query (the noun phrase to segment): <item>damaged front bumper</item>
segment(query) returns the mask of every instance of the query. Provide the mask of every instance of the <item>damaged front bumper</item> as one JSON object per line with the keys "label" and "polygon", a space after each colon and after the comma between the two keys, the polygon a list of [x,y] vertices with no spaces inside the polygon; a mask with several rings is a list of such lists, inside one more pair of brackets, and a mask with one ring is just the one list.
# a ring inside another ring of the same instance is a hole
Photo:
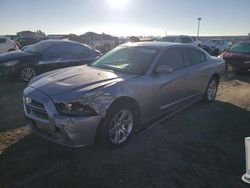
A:
{"label": "damaged front bumper", "polygon": [[103,117],[104,116],[99,115],[87,117],[70,117],[59,114],[58,113],[53,102],[48,96],[37,90],[29,87],[24,91],[24,108],[27,119],[27,124],[32,128],[33,132],[41,136],[46,139],[62,145],[73,147],[78,147],[90,145],[94,145],[95,139],[96,131],[99,124]]}

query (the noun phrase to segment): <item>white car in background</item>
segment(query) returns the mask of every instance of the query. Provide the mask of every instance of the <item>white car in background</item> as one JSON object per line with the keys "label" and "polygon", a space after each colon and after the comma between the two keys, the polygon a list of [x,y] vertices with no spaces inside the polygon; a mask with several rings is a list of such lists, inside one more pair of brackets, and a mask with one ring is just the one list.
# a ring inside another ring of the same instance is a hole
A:
{"label": "white car in background", "polygon": [[208,46],[212,52],[214,51],[218,53],[218,55],[225,51],[225,50],[229,49],[230,45],[231,44],[227,41],[222,39],[212,39],[208,42]]}
{"label": "white car in background", "polygon": [[19,49],[16,43],[10,39],[5,37],[0,37],[0,54],[3,53],[9,52],[10,51],[14,51]]}

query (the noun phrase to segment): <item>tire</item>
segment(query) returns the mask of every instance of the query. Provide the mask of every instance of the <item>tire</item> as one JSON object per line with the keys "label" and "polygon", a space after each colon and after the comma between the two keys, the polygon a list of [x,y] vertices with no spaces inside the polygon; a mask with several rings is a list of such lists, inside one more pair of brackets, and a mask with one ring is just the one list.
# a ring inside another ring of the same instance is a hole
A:
{"label": "tire", "polygon": [[219,83],[219,79],[215,76],[213,76],[209,81],[205,92],[203,97],[203,101],[206,103],[211,103],[215,100],[218,88]]}
{"label": "tire", "polygon": [[20,70],[18,76],[21,81],[28,82],[37,75],[36,69],[34,67],[30,66],[26,67],[25,67]]}
{"label": "tire", "polygon": [[[96,144],[102,148],[111,149],[117,149],[123,146],[128,142],[132,135],[136,126],[137,126],[138,122],[138,114],[136,108],[131,103],[119,102],[110,107],[110,108],[107,112],[106,116],[102,122],[100,124],[97,131],[96,138]],[[126,120],[128,122],[125,124]]]}

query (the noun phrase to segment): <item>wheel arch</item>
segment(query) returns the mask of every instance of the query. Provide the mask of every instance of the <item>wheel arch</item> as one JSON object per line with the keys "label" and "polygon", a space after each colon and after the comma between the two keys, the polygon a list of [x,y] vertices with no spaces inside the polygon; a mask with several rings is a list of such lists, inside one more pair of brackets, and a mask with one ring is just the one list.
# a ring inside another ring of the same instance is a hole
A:
{"label": "wheel arch", "polygon": [[214,77],[216,78],[219,83],[220,80],[220,75],[218,73],[214,73],[211,78]]}
{"label": "wheel arch", "polygon": [[133,106],[135,109],[139,119],[140,120],[141,111],[138,103],[134,98],[126,96],[122,96],[118,98],[113,101],[109,107],[108,110],[112,108],[112,106],[124,103],[127,103]]}
{"label": "wheel arch", "polygon": [[101,130],[102,125],[105,121],[105,119],[107,115],[107,113],[111,110],[113,106],[117,105],[121,105],[125,103],[127,104],[131,104],[136,110],[135,110],[138,123],[139,126],[140,118],[140,110],[138,102],[133,98],[131,97],[125,96],[121,96],[117,98],[110,104],[110,105],[107,110],[105,117],[101,120],[97,128],[95,136],[95,144],[100,146],[104,143],[100,143],[100,142],[99,138],[104,136],[102,131]]}

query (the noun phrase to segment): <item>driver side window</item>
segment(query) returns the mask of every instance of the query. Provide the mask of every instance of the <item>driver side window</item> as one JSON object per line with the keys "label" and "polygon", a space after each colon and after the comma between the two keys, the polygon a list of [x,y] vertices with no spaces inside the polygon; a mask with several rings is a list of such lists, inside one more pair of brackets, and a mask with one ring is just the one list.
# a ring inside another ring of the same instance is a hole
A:
{"label": "driver side window", "polygon": [[183,68],[185,66],[184,63],[183,56],[181,48],[170,48],[172,49],[167,49],[160,57],[158,61],[157,66],[161,65],[165,65],[170,67],[176,70]]}

